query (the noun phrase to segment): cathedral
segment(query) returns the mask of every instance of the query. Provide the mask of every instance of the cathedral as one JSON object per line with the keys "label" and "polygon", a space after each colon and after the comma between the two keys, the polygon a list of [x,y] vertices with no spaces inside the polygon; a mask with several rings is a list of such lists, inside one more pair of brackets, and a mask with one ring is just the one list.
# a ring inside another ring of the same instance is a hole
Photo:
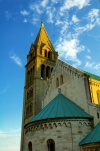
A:
{"label": "cathedral", "polygon": [[29,52],[27,56],[27,62],[25,68],[25,82],[24,91],[23,110],[22,121],[21,142],[20,151],[100,151],[100,76],[95,75],[78,69],[63,61],[59,59],[58,54],[55,50],[53,46],[47,33],[43,23],[41,23],[40,29],[34,42],[31,46]]}

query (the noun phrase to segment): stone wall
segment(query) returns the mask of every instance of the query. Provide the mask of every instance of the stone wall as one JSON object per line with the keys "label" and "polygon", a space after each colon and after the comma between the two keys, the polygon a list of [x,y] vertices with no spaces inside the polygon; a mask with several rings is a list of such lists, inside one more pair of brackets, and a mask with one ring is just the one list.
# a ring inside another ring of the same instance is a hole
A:
{"label": "stone wall", "polygon": [[[87,95],[86,88],[84,80],[84,73],[83,73],[79,70],[78,70],[75,68],[63,62],[64,61],[57,60],[56,65],[54,68],[54,69],[51,75],[51,78],[47,86],[43,99],[42,103],[43,105],[43,107],[49,103],[58,93],[58,88],[61,88],[61,93],[68,98],[85,110],[85,111],[89,113],[88,103],[86,102],[90,102],[90,98]],[[56,87],[56,79],[58,78],[60,82],[60,78],[61,74],[63,77],[63,84],[59,85],[59,87]]]}
{"label": "stone wall", "polygon": [[48,151],[47,142],[48,139],[53,139],[55,143],[55,150],[58,151],[80,151],[79,142],[91,131],[92,123],[92,122],[86,119],[82,120],[84,119],[77,120],[79,119],[58,119],[60,120],[55,120],[49,121],[51,120],[45,121],[41,121],[41,122],[36,124],[34,123],[30,123],[30,124],[26,126],[25,131],[26,139],[25,146],[26,144],[25,149],[28,151],[28,143],[31,142],[32,144],[32,151]]}

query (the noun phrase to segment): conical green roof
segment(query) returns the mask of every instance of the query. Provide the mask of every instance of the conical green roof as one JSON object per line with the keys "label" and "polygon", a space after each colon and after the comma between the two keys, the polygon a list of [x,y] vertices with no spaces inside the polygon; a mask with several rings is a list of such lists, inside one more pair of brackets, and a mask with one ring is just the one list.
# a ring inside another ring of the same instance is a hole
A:
{"label": "conical green roof", "polygon": [[[34,117],[29,121],[29,123],[37,121],[49,119],[64,118],[94,118],[88,114],[81,108],[74,103],[63,95],[61,94],[59,94],[48,104]],[[28,124],[27,122],[26,126]]]}
{"label": "conical green roof", "polygon": [[100,121],[89,134],[79,143],[80,146],[85,144],[96,143],[100,143]]}

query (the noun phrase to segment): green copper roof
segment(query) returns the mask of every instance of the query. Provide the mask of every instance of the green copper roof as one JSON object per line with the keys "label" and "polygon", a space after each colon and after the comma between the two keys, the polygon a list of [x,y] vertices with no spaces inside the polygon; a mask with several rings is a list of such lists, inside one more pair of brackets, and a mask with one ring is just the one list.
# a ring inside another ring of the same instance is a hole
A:
{"label": "green copper roof", "polygon": [[98,76],[94,74],[84,71],[83,72],[90,78],[94,78],[92,79],[99,80],[100,82],[100,76]]}
{"label": "green copper roof", "polygon": [[93,143],[97,143],[100,142],[100,122],[95,126],[97,127],[94,127],[94,128],[82,141],[78,144],[81,145]]}
{"label": "green copper roof", "polygon": [[70,100],[63,95],[61,94],[59,94],[48,104],[34,117],[28,122],[30,123],[36,121],[44,120],[46,119],[61,118],[94,118],[88,114],[82,109]]}

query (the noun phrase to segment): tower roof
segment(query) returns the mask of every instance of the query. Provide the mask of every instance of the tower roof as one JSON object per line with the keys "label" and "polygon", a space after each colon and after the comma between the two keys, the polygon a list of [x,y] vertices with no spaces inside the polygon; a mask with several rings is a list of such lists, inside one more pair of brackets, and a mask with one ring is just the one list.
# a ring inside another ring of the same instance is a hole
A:
{"label": "tower roof", "polygon": [[85,144],[96,143],[100,143],[100,121],[89,134],[79,143],[80,146]]}
{"label": "tower roof", "polygon": [[29,123],[33,122],[38,121],[49,119],[64,118],[92,118],[90,119],[94,118],[88,114],[82,109],[70,100],[63,95],[61,94],[59,94],[47,105],[34,117],[29,121]]}
{"label": "tower roof", "polygon": [[42,21],[40,29],[34,42],[34,45],[38,46],[38,45],[42,47],[45,45],[48,45],[51,50],[55,51],[50,39],[48,35],[44,26],[44,24]]}

